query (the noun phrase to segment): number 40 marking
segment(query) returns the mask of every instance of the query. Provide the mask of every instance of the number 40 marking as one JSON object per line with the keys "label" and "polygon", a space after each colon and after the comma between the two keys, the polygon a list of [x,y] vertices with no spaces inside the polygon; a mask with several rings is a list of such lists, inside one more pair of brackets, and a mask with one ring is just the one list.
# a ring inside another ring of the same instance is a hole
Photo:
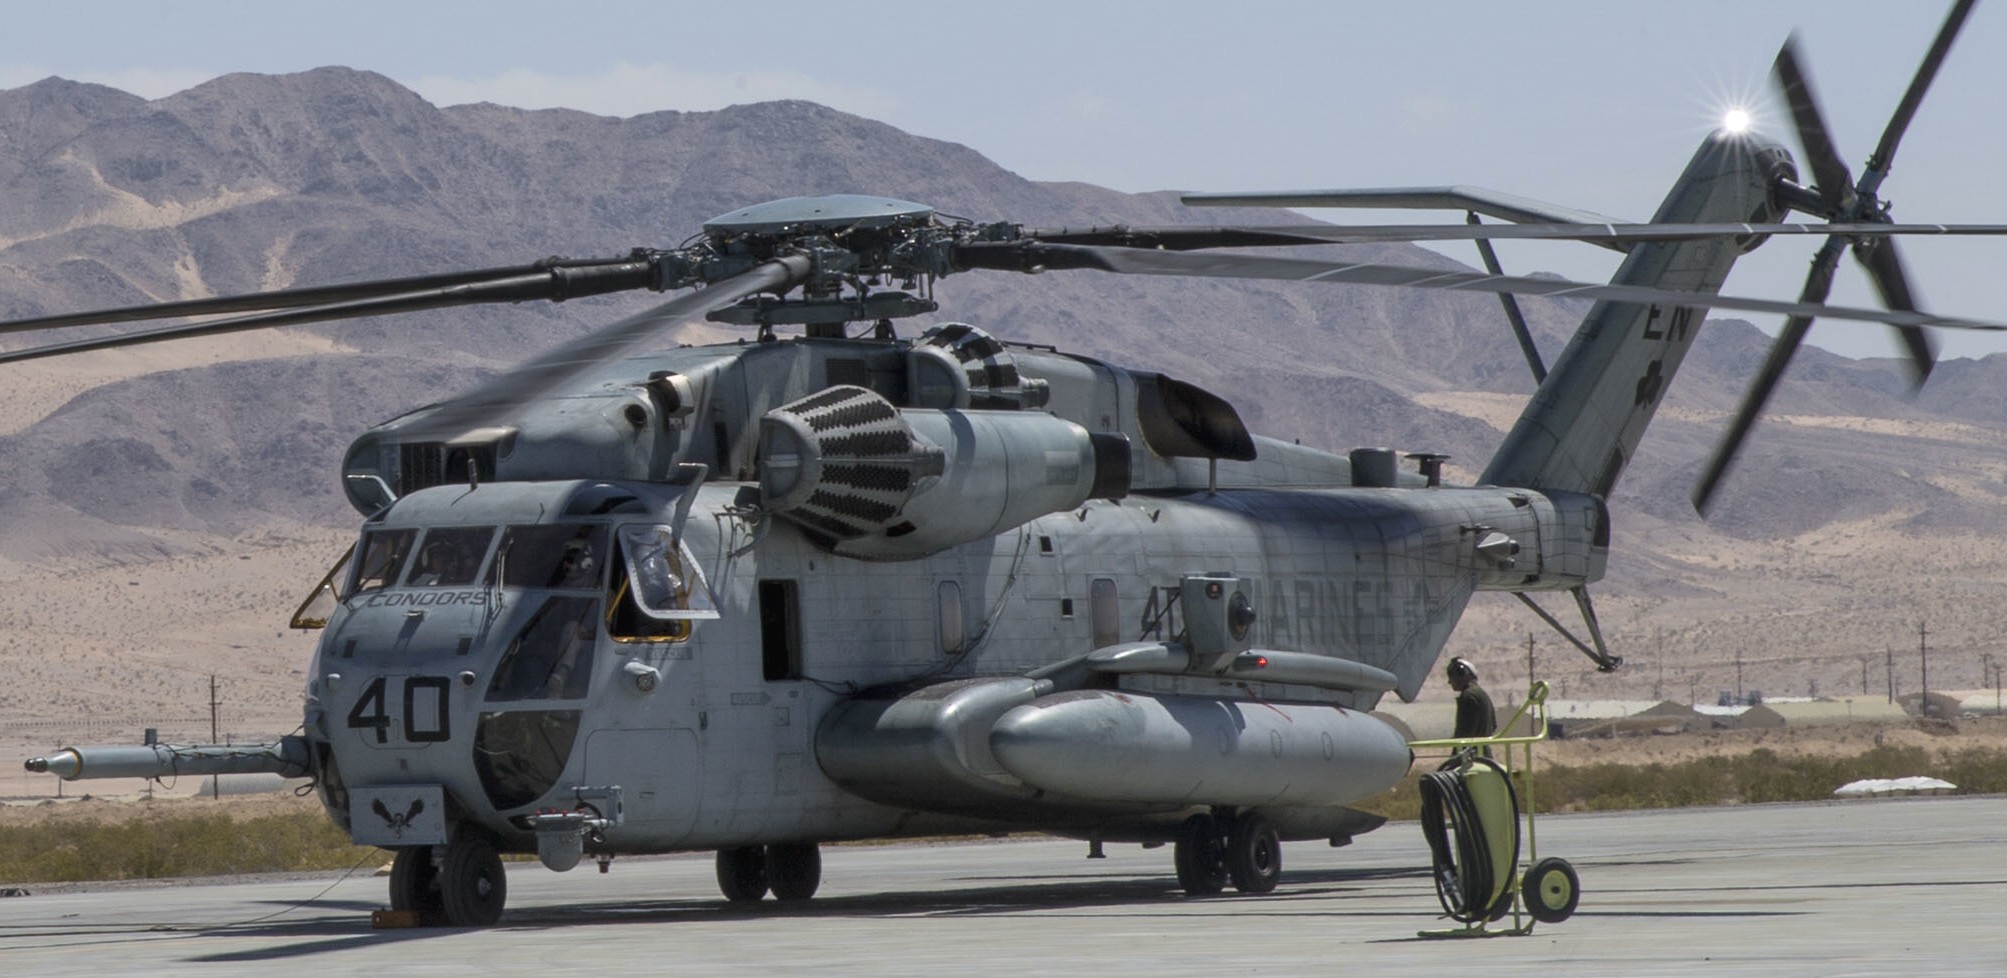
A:
{"label": "number 40 marking", "polygon": [[[415,676],[405,679],[402,692],[402,734],[405,741],[415,743],[442,742],[450,738],[448,678],[432,676]],[[380,676],[371,681],[347,716],[347,726],[352,729],[373,729],[377,744],[387,744],[392,721],[388,711],[387,689],[389,678]],[[420,726],[420,703],[431,706],[428,726]]]}

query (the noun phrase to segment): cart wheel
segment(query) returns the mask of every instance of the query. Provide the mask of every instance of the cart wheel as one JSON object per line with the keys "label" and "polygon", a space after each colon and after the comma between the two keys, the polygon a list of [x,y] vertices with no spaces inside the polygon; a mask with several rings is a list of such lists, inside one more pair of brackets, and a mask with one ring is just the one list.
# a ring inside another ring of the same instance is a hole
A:
{"label": "cart wheel", "polygon": [[1545,923],[1558,923],[1570,917],[1577,907],[1580,897],[1579,879],[1571,864],[1560,858],[1551,857],[1538,861],[1522,879],[1521,894],[1530,915],[1537,921]]}

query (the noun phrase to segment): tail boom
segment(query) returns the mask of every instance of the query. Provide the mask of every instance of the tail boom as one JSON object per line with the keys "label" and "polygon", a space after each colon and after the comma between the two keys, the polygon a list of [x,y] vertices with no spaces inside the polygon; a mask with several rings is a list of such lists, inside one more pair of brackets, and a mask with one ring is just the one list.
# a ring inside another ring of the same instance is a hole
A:
{"label": "tail boom", "polygon": [[[1693,341],[1708,308],[1703,298],[1718,292],[1737,259],[1762,239],[1706,239],[1639,244],[1626,257],[1612,283],[1695,292],[1694,305],[1673,306],[1602,301],[1592,308],[1484,472],[1481,484],[1589,493],[1607,498],[1635,449]],[[1772,193],[1779,177],[1793,176],[1791,157],[1779,144],[1754,136],[1716,132],[1698,150],[1652,220],[1659,223],[1743,222],[1774,223],[1784,212]]]}

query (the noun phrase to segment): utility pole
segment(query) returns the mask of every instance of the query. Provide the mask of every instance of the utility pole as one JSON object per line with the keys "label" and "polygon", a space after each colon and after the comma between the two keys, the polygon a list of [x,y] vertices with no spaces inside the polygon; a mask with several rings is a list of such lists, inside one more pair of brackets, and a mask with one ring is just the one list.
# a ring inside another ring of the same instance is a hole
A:
{"label": "utility pole", "polygon": [[1927,629],[1924,622],[1920,621],[1918,626],[1919,632],[1920,678],[1920,690],[1919,713],[1923,716],[1929,716],[1927,652]]}
{"label": "utility pole", "polygon": [[1861,676],[1861,692],[1864,697],[1868,692],[1868,657],[1863,656],[1860,661],[1862,671]]}
{"label": "utility pole", "polygon": [[1743,686],[1743,649],[1738,645],[1736,652],[1735,664],[1736,668],[1736,701],[1738,705],[1746,703]]}
{"label": "utility pole", "polygon": [[1664,672],[1663,635],[1662,628],[1655,628],[1656,656],[1658,667],[1658,679],[1654,686],[1653,695],[1654,700],[1663,699]]}
{"label": "utility pole", "polygon": [[1893,658],[1892,647],[1885,644],[1885,658],[1887,698],[1890,704],[1894,704],[1893,665]]}
{"label": "utility pole", "polygon": [[1533,633],[1528,631],[1526,644],[1527,652],[1528,680],[1529,696],[1537,680],[1535,661],[1535,639]]}
{"label": "utility pole", "polygon": [[[218,743],[219,735],[217,680],[214,673],[209,678],[209,701],[211,725],[211,731],[210,744]],[[220,799],[220,784],[218,775],[212,775],[212,799]]]}

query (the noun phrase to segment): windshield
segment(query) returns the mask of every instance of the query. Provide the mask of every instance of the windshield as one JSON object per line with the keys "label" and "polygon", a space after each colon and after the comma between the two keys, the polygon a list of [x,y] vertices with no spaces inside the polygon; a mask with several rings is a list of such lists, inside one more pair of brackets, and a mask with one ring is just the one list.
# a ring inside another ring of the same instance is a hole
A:
{"label": "windshield", "polygon": [[418,532],[414,529],[381,529],[366,531],[360,549],[362,556],[356,563],[356,574],[348,593],[355,594],[381,589],[397,579],[412,549],[412,543]]}
{"label": "windshield", "polygon": [[499,560],[504,586],[522,588],[592,589],[599,587],[604,555],[607,551],[607,530],[603,524],[567,523],[547,525],[521,525],[506,527],[501,544]]}
{"label": "windshield", "polygon": [[597,630],[597,599],[583,596],[549,596],[505,649],[490,682],[486,696],[491,702],[533,699],[583,699],[588,689]]}
{"label": "windshield", "polygon": [[448,527],[428,529],[417,547],[417,558],[413,564],[405,585],[411,587],[463,587],[475,584],[496,529],[492,526]]}

